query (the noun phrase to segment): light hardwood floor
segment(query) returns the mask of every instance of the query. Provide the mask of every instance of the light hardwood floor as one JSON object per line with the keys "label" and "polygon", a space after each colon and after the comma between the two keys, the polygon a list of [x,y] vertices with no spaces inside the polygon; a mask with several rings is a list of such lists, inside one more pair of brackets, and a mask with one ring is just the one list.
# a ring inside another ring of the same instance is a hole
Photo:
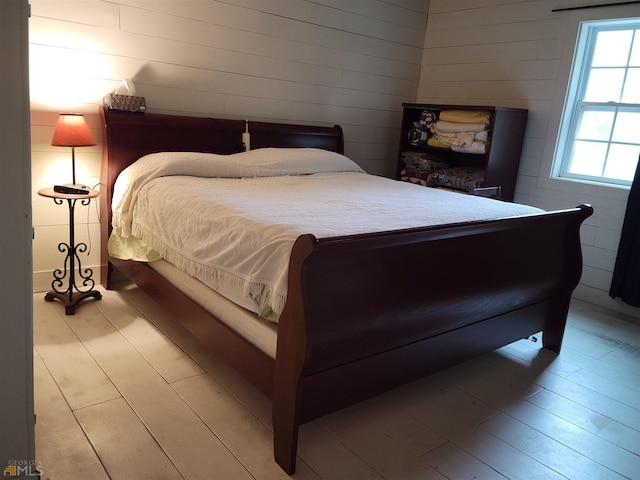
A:
{"label": "light hardwood floor", "polygon": [[[562,354],[558,357],[526,339],[384,395],[304,425],[300,435],[298,469],[294,479],[401,479],[535,479],[611,480],[640,477],[640,328],[615,314],[581,302],[573,302]],[[34,295],[35,353],[36,454],[46,479],[226,479],[280,479],[288,477],[273,463],[269,400],[203,347],[137,288],[124,284],[116,291],[103,291],[103,300],[83,302],[74,316],[65,316],[60,302],[46,303],[43,294]]]}

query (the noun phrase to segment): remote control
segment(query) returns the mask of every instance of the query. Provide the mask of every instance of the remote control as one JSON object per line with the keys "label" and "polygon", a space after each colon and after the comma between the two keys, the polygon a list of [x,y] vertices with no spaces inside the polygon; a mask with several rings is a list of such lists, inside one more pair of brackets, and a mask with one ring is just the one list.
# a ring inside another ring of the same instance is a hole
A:
{"label": "remote control", "polygon": [[72,187],[61,185],[57,185],[55,186],[54,187],[54,191],[58,193],[71,194],[84,195],[89,193],[89,189],[84,189]]}

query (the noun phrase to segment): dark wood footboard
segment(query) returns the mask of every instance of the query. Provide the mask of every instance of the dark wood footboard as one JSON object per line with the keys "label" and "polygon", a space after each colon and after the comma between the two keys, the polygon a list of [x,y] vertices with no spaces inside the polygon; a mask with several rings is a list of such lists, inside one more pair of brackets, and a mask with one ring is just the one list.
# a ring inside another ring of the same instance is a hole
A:
{"label": "dark wood footboard", "polygon": [[574,209],[505,219],[319,240],[309,235],[301,237],[295,245],[290,265],[289,300],[280,320],[273,395],[274,444],[276,460],[290,475],[295,469],[297,431],[300,424],[543,330],[544,347],[560,352],[571,294],[579,281],[582,265],[579,235],[580,225],[593,211],[589,205]]}

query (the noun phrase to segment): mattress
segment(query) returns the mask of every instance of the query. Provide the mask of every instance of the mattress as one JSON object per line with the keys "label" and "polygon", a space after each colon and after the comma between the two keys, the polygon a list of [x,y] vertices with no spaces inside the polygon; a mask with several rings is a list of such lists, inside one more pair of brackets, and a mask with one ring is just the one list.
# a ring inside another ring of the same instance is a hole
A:
{"label": "mattress", "polygon": [[235,303],[213,290],[197,279],[187,274],[164,260],[160,259],[148,263],[148,266],[160,274],[168,281],[206,310],[272,358],[276,357],[277,333],[277,324],[261,318],[256,314],[239,306]]}

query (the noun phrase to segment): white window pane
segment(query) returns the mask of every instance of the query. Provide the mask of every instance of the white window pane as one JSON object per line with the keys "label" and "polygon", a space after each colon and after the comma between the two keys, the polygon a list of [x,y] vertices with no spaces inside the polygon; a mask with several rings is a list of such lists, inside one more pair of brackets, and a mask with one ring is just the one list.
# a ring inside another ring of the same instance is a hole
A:
{"label": "white window pane", "polygon": [[636,30],[635,33],[635,39],[634,39],[632,52],[629,64],[631,66],[640,66],[640,30]]}
{"label": "white window pane", "polygon": [[577,139],[609,141],[611,130],[613,124],[614,112],[608,111],[587,111],[583,113],[580,123],[577,135]]}
{"label": "white window pane", "polygon": [[558,147],[554,153],[554,175],[611,183],[630,184],[634,175],[640,149],[640,18],[587,22],[581,24],[578,41],[579,48],[583,48],[575,57],[567,95],[567,100],[559,133]]}
{"label": "white window pane", "polygon": [[609,66],[626,66],[632,39],[633,30],[623,30],[621,31],[602,31],[597,34],[597,41],[592,62],[592,66],[596,67]]}
{"label": "white window pane", "polygon": [[605,160],[607,148],[607,144],[598,142],[576,141],[574,147],[572,158],[568,169],[569,173],[576,174],[594,176],[601,176]]}
{"label": "white window pane", "polygon": [[616,121],[612,139],[613,141],[640,144],[640,112],[619,112]]}
{"label": "white window pane", "polygon": [[640,104],[640,68],[630,68],[627,73],[622,100],[623,103],[629,103]]}
{"label": "white window pane", "polygon": [[590,73],[584,100],[590,102],[609,102],[607,101],[619,102],[624,78],[625,69],[592,69]]}
{"label": "white window pane", "polygon": [[610,149],[604,174],[605,177],[615,179],[632,181],[634,176],[640,150],[640,145],[633,145],[613,144],[612,142]]}

